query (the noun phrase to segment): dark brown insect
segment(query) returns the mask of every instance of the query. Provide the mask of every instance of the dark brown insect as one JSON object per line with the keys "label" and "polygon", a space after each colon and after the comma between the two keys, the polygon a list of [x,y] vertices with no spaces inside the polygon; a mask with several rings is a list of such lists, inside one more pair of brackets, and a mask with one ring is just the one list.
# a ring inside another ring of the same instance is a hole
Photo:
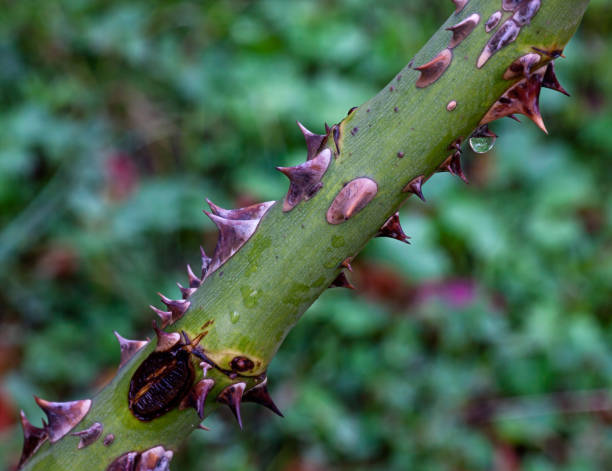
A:
{"label": "dark brown insect", "polygon": [[195,375],[194,369],[191,359],[191,353],[206,362],[210,362],[197,346],[203,335],[198,336],[192,343],[183,331],[184,342],[179,342],[166,351],[156,351],[150,354],[137,369],[131,380],[128,395],[129,408],[137,419],[144,421],[149,421],[158,417],[178,406],[181,401],[189,392],[193,384]]}

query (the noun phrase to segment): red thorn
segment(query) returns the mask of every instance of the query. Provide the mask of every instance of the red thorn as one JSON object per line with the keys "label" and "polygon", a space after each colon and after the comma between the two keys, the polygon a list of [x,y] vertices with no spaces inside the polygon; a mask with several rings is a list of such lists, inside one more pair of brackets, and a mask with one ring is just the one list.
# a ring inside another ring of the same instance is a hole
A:
{"label": "red thorn", "polygon": [[422,186],[425,181],[425,175],[421,175],[416,177],[412,180],[403,188],[402,192],[408,192],[412,193],[416,195],[424,202],[426,201],[422,192]]}
{"label": "red thorn", "polygon": [[405,234],[401,226],[400,220],[398,211],[396,212],[384,224],[376,235],[376,237],[386,237],[398,240],[407,244],[410,244],[409,239],[411,238]]}
{"label": "red thorn", "polygon": [[243,402],[251,402],[259,404],[267,408],[280,417],[285,417],[275,404],[272,399],[267,388],[267,376],[263,382],[249,390],[244,394],[242,398]]}
{"label": "red thorn", "polygon": [[186,288],[184,287],[179,283],[177,281],[177,285],[182,294],[182,299],[187,299],[192,296],[191,295],[197,291],[197,288]]}
{"label": "red thorn", "polygon": [[194,386],[195,404],[195,408],[198,415],[201,420],[204,419],[204,408],[206,399],[209,393],[212,389],[214,387],[215,381],[211,379],[202,379]]}
{"label": "red thorn", "polygon": [[152,305],[148,306],[160,317],[162,329],[163,328],[172,323],[172,313],[169,311],[164,311]]}
{"label": "red thorn", "polygon": [[210,431],[210,428],[207,427],[201,424],[198,425],[198,429],[200,429],[206,431]]}
{"label": "red thorn", "polygon": [[458,177],[467,184],[469,183],[467,179],[462,170],[461,163],[461,153],[457,151],[452,154],[443,162],[439,168],[439,171],[448,172],[452,175]]}
{"label": "red thorn", "polygon": [[298,121],[296,121],[299,128],[304,136],[307,147],[307,160],[310,160],[316,156],[324,141],[325,141],[326,135],[321,135],[315,134],[310,131]]}
{"label": "red thorn", "polygon": [[214,253],[209,267],[208,272],[212,273],[224,263],[240,249],[254,233],[259,223],[259,219],[247,220],[237,220],[227,219],[205,211],[205,213],[215,224],[219,231],[219,235]]}
{"label": "red thorn", "polygon": [[290,211],[300,202],[311,198],[319,191],[322,186],[321,180],[327,169],[331,160],[331,151],[326,147],[314,158],[306,162],[294,167],[277,167],[277,169],[287,176],[290,180],[290,184],[288,192],[284,199],[283,208],[284,213]]}
{"label": "red thorn", "polygon": [[177,332],[168,333],[162,330],[157,327],[157,323],[153,320],[153,328],[156,334],[157,340],[157,345],[154,351],[168,351],[181,340],[181,335]]}
{"label": "red thorn", "polygon": [[51,443],[55,443],[68,433],[72,429],[83,419],[90,409],[92,401],[88,399],[68,402],[50,402],[34,396],[35,401],[47,416],[48,420],[47,432]]}
{"label": "red thorn", "polygon": [[345,272],[341,272],[334,280],[330,285],[330,288],[341,287],[341,288],[356,289],[354,285],[352,285],[346,276]]}
{"label": "red thorn", "polygon": [[120,350],[121,358],[119,368],[126,364],[136,353],[138,351],[146,345],[149,341],[131,340],[122,337],[118,332],[114,331],[114,334],[118,341],[120,345]]}
{"label": "red thorn", "polygon": [[201,284],[202,282],[200,278],[199,278],[194,274],[192,269],[188,263],[187,266],[187,270],[189,282],[189,287],[192,288],[198,288]]}
{"label": "red thorn", "polygon": [[544,75],[542,81],[542,86],[559,92],[569,97],[570,95],[561,85],[558,80],[555,73],[554,68],[554,63],[550,62],[546,67]]}
{"label": "red thorn", "polygon": [[228,406],[234,415],[241,429],[243,428],[240,410],[242,400],[242,396],[247,383],[241,382],[239,383],[231,384],[222,390],[217,398],[217,401]]}
{"label": "red thorn", "polygon": [[214,204],[207,198],[206,200],[210,207],[213,214],[229,220],[252,220],[261,219],[267,211],[276,201],[272,201],[254,204],[246,207],[228,210],[220,207]]}
{"label": "red thorn", "polygon": [[33,426],[28,420],[23,410],[20,410],[20,416],[24,438],[22,453],[17,468],[20,469],[27,460],[36,453],[36,452],[48,437],[47,429]]}
{"label": "red thorn", "polygon": [[328,125],[326,121],[324,124],[325,124],[325,129],[326,135],[329,135],[331,129]]}
{"label": "red thorn", "polygon": [[179,300],[173,300],[167,297],[160,293],[157,293],[160,297],[163,304],[165,304],[172,315],[172,324],[178,320],[183,317],[183,316],[190,306],[191,302],[183,299]]}

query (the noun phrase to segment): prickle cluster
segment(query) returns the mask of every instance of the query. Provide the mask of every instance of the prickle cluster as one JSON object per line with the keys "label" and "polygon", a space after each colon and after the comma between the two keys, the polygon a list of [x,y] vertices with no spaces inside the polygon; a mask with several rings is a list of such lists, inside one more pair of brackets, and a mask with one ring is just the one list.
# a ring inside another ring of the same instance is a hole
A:
{"label": "prickle cluster", "polygon": [[513,79],[520,75],[520,80],[509,88],[493,105],[487,112],[480,122],[481,126],[503,117],[510,117],[516,119],[515,114],[523,114],[533,121],[542,131],[547,132],[539,107],[539,96],[542,87],[549,88],[569,96],[565,89],[561,86],[554,72],[554,65],[552,61],[543,66],[538,67],[542,60],[540,54],[529,53],[514,61],[507,70],[504,76]]}

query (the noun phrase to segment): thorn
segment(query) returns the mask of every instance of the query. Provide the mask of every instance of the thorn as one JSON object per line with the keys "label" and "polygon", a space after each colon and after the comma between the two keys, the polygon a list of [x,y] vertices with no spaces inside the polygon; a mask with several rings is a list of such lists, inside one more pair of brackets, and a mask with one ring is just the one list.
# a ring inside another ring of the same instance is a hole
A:
{"label": "thorn", "polygon": [[227,219],[205,211],[205,213],[215,224],[219,231],[217,243],[208,271],[212,273],[224,263],[240,249],[254,233],[259,223],[259,219],[247,220],[235,220]]}
{"label": "thorn", "polygon": [[416,87],[423,88],[433,83],[441,77],[450,64],[452,59],[452,51],[447,48],[442,51],[433,59],[427,63],[415,68],[422,73],[416,82]]}
{"label": "thorn", "polygon": [[159,316],[161,320],[161,324],[162,328],[164,328],[168,325],[172,323],[172,313],[168,311],[164,311],[152,305],[148,306]]}
{"label": "thorn", "polygon": [[157,327],[157,323],[153,320],[153,328],[156,334],[157,338],[157,345],[155,349],[156,352],[161,352],[169,350],[181,340],[180,334],[177,332],[167,333]]}
{"label": "thorn", "polygon": [[84,448],[90,445],[96,441],[100,436],[103,430],[102,424],[98,422],[94,422],[90,427],[84,430],[77,432],[70,433],[73,436],[81,437],[78,445],[78,449]]}
{"label": "thorn", "polygon": [[519,123],[521,123],[521,120],[513,114],[511,114],[507,116],[509,118],[514,120]]}
{"label": "thorn", "polygon": [[173,452],[170,450],[166,450],[161,446],[156,446],[145,451],[140,454],[137,467],[135,471],[169,471],[169,463],[173,456]]}
{"label": "thorn", "polygon": [[325,135],[320,135],[313,133],[310,131],[298,121],[296,121],[299,128],[304,136],[307,147],[307,160],[310,160],[316,156],[326,137]]}
{"label": "thorn", "polygon": [[309,200],[319,191],[322,186],[321,180],[327,169],[331,160],[331,152],[328,148],[324,148],[317,156],[310,160],[297,166],[291,167],[277,167],[277,169],[287,176],[290,181],[289,189],[283,204],[283,212],[291,211],[296,205],[302,201]]}
{"label": "thorn", "polygon": [[88,412],[91,406],[92,401],[88,399],[68,402],[50,402],[34,396],[35,401],[47,416],[48,420],[48,426],[46,427],[49,437],[50,443],[55,443],[64,436],[82,420]]}
{"label": "thorn", "polygon": [[189,287],[192,288],[198,288],[201,284],[202,283],[201,279],[196,276],[193,272],[192,269],[188,263],[187,266],[187,270],[189,282]]}
{"label": "thorn", "polygon": [[326,215],[326,219],[329,224],[337,225],[345,222],[368,205],[376,195],[378,191],[378,185],[374,180],[364,177],[360,177],[351,181],[342,188],[331,203]]}
{"label": "thorn", "polygon": [[169,298],[158,292],[158,296],[160,296],[162,303],[166,305],[172,315],[171,323],[173,323],[183,317],[183,316],[190,306],[191,302],[183,299],[179,300],[173,300]]}
{"label": "thorn", "polygon": [[203,372],[203,377],[206,377],[209,369],[211,368],[211,365],[208,363],[204,362],[200,362],[199,365]]}
{"label": "thorn", "polygon": [[452,176],[457,176],[467,184],[469,183],[462,170],[461,163],[461,153],[457,151],[450,155],[448,157],[439,167],[439,171],[445,172],[449,172]]}
{"label": "thorn", "polygon": [[462,21],[450,27],[445,29],[453,33],[450,42],[449,40],[448,48],[452,49],[459,45],[464,39],[468,37],[470,33],[474,30],[480,21],[480,14],[474,13]]}
{"label": "thorn", "polygon": [[416,195],[424,202],[426,201],[422,192],[422,186],[425,181],[425,175],[421,175],[416,177],[412,180],[403,188],[402,192],[408,192],[412,193]]}
{"label": "thorn", "polygon": [[[337,154],[339,155],[340,153],[340,144],[339,146],[340,131],[339,126],[336,124],[332,126],[332,133],[334,142],[336,149]],[[356,129],[358,128],[353,128]]]}
{"label": "thorn", "polygon": [[36,453],[36,452],[48,437],[47,429],[33,426],[28,420],[23,410],[20,410],[20,416],[24,438],[22,453],[17,468],[20,469],[27,460]]}
{"label": "thorn", "polygon": [[217,397],[217,401],[228,406],[236,418],[241,429],[243,427],[241,418],[240,407],[244,390],[247,384],[243,382],[239,382],[228,386],[221,391]]}
{"label": "thorn", "polygon": [[325,129],[326,135],[329,135],[331,129],[330,128],[326,122],[325,123]]}
{"label": "thorn", "polygon": [[211,258],[207,256],[203,248],[203,247],[200,246],[201,259],[202,263],[202,275],[201,279],[204,280],[206,276],[207,271],[211,261]]}
{"label": "thorn", "polygon": [[214,387],[215,381],[211,379],[203,379],[196,383],[193,391],[195,398],[194,403],[194,407],[200,419],[203,420],[204,418],[204,408],[206,399],[209,393],[212,389]]}
{"label": "thorn", "polygon": [[119,368],[126,364],[136,353],[148,343],[148,341],[132,340],[127,339],[122,337],[117,331],[114,331],[114,334],[118,341],[120,345],[120,350],[121,358]]}
{"label": "thorn", "polygon": [[546,67],[543,78],[541,84],[543,87],[551,89],[559,92],[569,97],[570,95],[561,85],[558,80],[555,73],[554,68],[554,63],[550,62]]}
{"label": "thorn", "polygon": [[207,427],[201,424],[198,425],[198,429],[200,429],[206,431],[210,431],[210,428]]}
{"label": "thorn", "polygon": [[182,299],[188,299],[191,295],[197,291],[197,288],[186,288],[184,287],[179,283],[177,281],[177,285],[182,294]]}
{"label": "thorn", "polygon": [[214,204],[207,198],[206,200],[210,207],[212,213],[225,219],[232,220],[260,220],[270,207],[276,203],[274,201],[259,203],[245,207],[230,210],[224,209]]}
{"label": "thorn", "polygon": [[348,111],[347,116],[349,115],[359,107],[355,106],[353,107],[351,107]]}
{"label": "thorn", "polygon": [[353,271],[351,263],[352,262],[354,257],[347,257],[342,263],[341,261],[340,267],[346,268],[349,272],[352,272]]}
{"label": "thorn", "polygon": [[463,9],[469,1],[470,0],[452,0],[455,5],[456,8],[454,13],[457,14],[463,10]]}
{"label": "thorn", "polygon": [[329,287],[332,288],[338,287],[352,289],[356,289],[354,285],[352,285],[346,276],[345,272],[341,272],[334,280],[330,285]]}
{"label": "thorn", "polygon": [[562,58],[566,58],[566,57],[561,49],[547,50],[535,47],[532,46],[532,49],[536,51],[549,57],[554,60],[560,57]]}
{"label": "thorn", "polygon": [[243,402],[251,402],[259,404],[267,408],[279,416],[284,417],[282,413],[275,404],[272,399],[267,388],[267,376],[263,382],[247,391],[242,398]]}
{"label": "thorn", "polygon": [[410,244],[409,239],[411,238],[405,234],[401,226],[399,215],[399,212],[395,212],[384,224],[376,235],[376,237],[386,237],[398,240],[407,244]]}

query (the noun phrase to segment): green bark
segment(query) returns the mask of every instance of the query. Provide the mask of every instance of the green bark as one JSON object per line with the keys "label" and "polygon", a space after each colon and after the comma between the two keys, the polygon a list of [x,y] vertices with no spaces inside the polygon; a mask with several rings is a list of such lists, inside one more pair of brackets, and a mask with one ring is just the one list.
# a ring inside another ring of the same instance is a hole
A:
{"label": "green bark", "polygon": [[[450,153],[448,147],[456,138],[469,136],[490,107],[515,82],[502,79],[505,70],[517,58],[538,48],[544,50],[562,49],[574,33],[588,4],[588,0],[545,0],[529,26],[524,27],[516,40],[492,56],[480,70],[476,66],[477,59],[491,35],[485,32],[484,24],[493,12],[500,9],[501,0],[471,0],[460,13],[453,13],[416,56],[377,95],[339,122],[339,148],[322,180],[323,188],[311,199],[300,203],[291,211],[283,213],[281,200],[269,210],[248,242],[220,268],[210,275],[190,299],[192,305],[184,317],[166,330],[187,332],[193,338],[207,321],[214,321],[201,345],[217,365],[226,368],[233,356],[242,355],[261,362],[255,373],[263,373],[290,330],[306,310],[341,272],[340,262],[357,254],[410,194],[401,191],[414,178],[420,175],[431,176]],[[160,444],[172,450],[201,422],[194,410],[174,410],[150,422],[138,421],[127,408],[127,391],[134,371],[155,347],[152,342],[116,373],[113,381],[94,397],[91,410],[75,430],[81,430],[97,421],[104,425],[103,438],[108,432],[116,435],[112,446],[104,446],[101,439],[81,450],[77,449],[78,438],[68,435],[51,446],[47,441],[23,469],[30,470],[105,469],[114,458],[128,451],[141,451]],[[333,226],[326,221],[326,211],[344,184],[358,177],[368,177],[378,184],[378,193],[364,209],[344,223]],[[426,63],[447,47],[451,34],[446,29],[474,13],[480,14],[480,22],[472,33],[454,49],[451,65],[436,82],[424,88],[414,87],[419,74],[413,67]],[[209,414],[218,405],[214,397],[233,380],[218,370],[211,370],[208,375],[216,384],[207,401],[206,410]],[[334,140],[329,138],[326,146],[336,152]],[[448,112],[447,104],[454,100],[457,108]],[[254,379],[248,379],[247,389],[255,384]],[[511,14],[505,11],[502,22]]]}

